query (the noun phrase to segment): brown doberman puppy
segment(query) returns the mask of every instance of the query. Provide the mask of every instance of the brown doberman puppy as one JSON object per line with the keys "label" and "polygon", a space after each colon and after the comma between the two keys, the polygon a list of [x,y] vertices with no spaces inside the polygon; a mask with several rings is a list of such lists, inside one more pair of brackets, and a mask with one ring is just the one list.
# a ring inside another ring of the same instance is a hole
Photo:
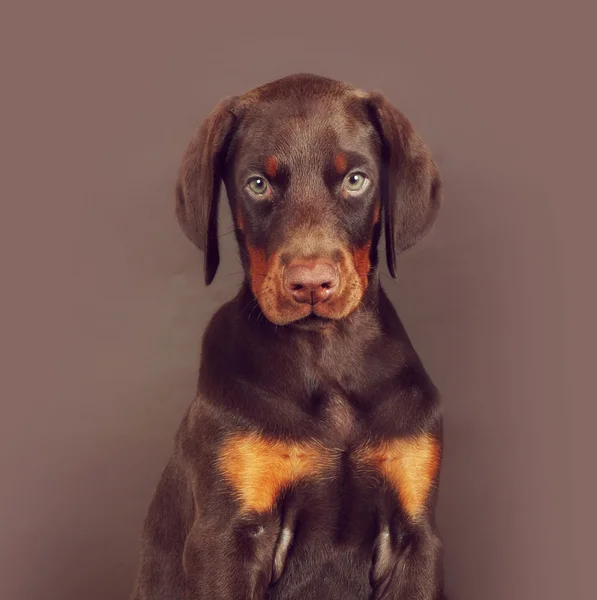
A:
{"label": "brown doberman puppy", "polygon": [[146,519],[134,600],[364,600],[368,599],[443,600],[442,544],[434,518],[442,453],[442,422],[439,396],[379,281],[378,248],[383,223],[388,269],[395,276],[397,255],[420,240],[433,225],[441,202],[441,178],[432,156],[407,119],[381,93],[367,93],[340,82],[313,75],[291,75],[221,102],[202,124],[185,152],[176,188],[176,213],[184,233],[204,252],[205,282],[210,285],[218,267],[218,204],[222,180],[226,187],[245,277],[237,296],[217,311],[204,334],[197,393],[177,433],[172,454],[159,483]]}

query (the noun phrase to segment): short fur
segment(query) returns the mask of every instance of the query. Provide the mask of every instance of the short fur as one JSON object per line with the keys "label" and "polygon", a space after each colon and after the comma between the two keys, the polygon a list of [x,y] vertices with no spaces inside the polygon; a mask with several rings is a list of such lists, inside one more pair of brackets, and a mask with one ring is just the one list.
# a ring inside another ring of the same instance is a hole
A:
{"label": "short fur", "polygon": [[[132,600],[266,599],[271,600],[348,599],[443,600],[442,545],[434,518],[442,455],[442,420],[438,392],[427,374],[379,280],[377,247],[384,227],[388,270],[395,277],[397,255],[421,240],[435,222],[441,199],[441,178],[432,156],[405,116],[381,94],[364,92],[344,83],[313,75],[292,75],[222,101],[201,125],[184,155],[176,188],[176,213],[183,231],[205,254],[205,283],[212,282],[219,264],[217,222],[221,181],[225,182],[245,277],[238,295],[215,313],[204,334],[197,393],[177,432],[173,452],[157,488],[145,521],[139,570]],[[320,303],[300,301],[287,276],[295,262],[301,275],[324,259],[336,278]],[[369,183],[358,197],[346,190],[346,173],[365,173]],[[268,182],[267,193],[258,198],[247,187],[247,181],[256,176]]]}

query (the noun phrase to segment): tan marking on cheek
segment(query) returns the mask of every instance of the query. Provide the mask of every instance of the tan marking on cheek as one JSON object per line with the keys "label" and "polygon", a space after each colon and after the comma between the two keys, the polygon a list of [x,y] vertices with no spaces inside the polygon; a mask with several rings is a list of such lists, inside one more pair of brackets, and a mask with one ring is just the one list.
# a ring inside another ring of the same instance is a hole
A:
{"label": "tan marking on cheek", "polygon": [[381,202],[377,201],[374,208],[373,218],[374,224],[375,224],[379,223],[380,219],[380,203]]}
{"label": "tan marking on cheek", "polygon": [[276,177],[278,170],[278,159],[274,156],[268,156],[264,162],[264,166],[265,172],[268,177],[272,178]]}
{"label": "tan marking on cheek", "polygon": [[250,262],[250,276],[253,291],[257,296],[266,277],[268,265],[266,255],[264,250],[263,250],[250,245],[247,246]]}
{"label": "tan marking on cheek", "polygon": [[371,265],[370,262],[370,254],[371,242],[369,242],[361,247],[354,250],[353,254],[355,269],[358,275],[364,292],[368,284],[368,276]]}
{"label": "tan marking on cheek", "polygon": [[243,220],[241,208],[239,207],[236,212],[237,226],[241,231],[244,229],[244,222]]}
{"label": "tan marking on cheek", "polygon": [[358,451],[359,460],[380,472],[389,483],[397,494],[403,509],[411,519],[416,520],[425,509],[427,500],[440,467],[441,451],[439,441],[428,433],[418,437],[398,439],[386,442],[374,447],[364,447]]}
{"label": "tan marking on cheek", "polygon": [[227,481],[232,487],[244,511],[266,512],[272,509],[281,492],[299,480],[320,475],[331,463],[331,452],[313,444],[284,442],[265,438],[257,434],[234,435],[226,441],[219,456],[219,465]]}
{"label": "tan marking on cheek", "polygon": [[334,164],[336,171],[340,175],[344,175],[348,168],[348,163],[347,158],[344,154],[340,153],[335,156]]}

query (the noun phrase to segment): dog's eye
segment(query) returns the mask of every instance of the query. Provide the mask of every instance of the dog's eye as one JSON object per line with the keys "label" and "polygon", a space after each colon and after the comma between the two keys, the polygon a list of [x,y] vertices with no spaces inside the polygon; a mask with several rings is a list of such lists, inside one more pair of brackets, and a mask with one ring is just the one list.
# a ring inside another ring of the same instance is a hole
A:
{"label": "dog's eye", "polygon": [[270,189],[268,182],[264,178],[260,177],[253,177],[248,181],[247,186],[250,192],[255,196],[262,197],[268,195]]}
{"label": "dog's eye", "polygon": [[343,187],[344,187],[346,191],[353,193],[362,191],[366,186],[368,182],[367,178],[364,174],[360,173],[352,173],[346,177]]}

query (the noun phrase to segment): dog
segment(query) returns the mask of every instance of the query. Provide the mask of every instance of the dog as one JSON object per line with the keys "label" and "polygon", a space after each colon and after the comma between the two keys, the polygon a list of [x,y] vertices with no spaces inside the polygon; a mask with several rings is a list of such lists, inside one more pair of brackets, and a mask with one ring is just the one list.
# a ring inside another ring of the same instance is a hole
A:
{"label": "dog", "polygon": [[380,283],[378,247],[383,233],[388,271],[395,278],[397,257],[430,232],[442,202],[442,179],[433,156],[408,119],[379,91],[367,92],[346,83],[311,74],[293,74],[222,100],[202,123],[183,156],[175,191],[175,213],[184,234],[203,252],[205,284],[210,285],[218,269],[218,209],[221,184],[225,184],[245,279],[237,295],[214,314],[203,336],[196,397],[183,419],[145,520],[133,600],[366,600],[443,600],[443,546],[435,515],[442,459],[442,419],[440,394],[423,366],[395,310]]}

